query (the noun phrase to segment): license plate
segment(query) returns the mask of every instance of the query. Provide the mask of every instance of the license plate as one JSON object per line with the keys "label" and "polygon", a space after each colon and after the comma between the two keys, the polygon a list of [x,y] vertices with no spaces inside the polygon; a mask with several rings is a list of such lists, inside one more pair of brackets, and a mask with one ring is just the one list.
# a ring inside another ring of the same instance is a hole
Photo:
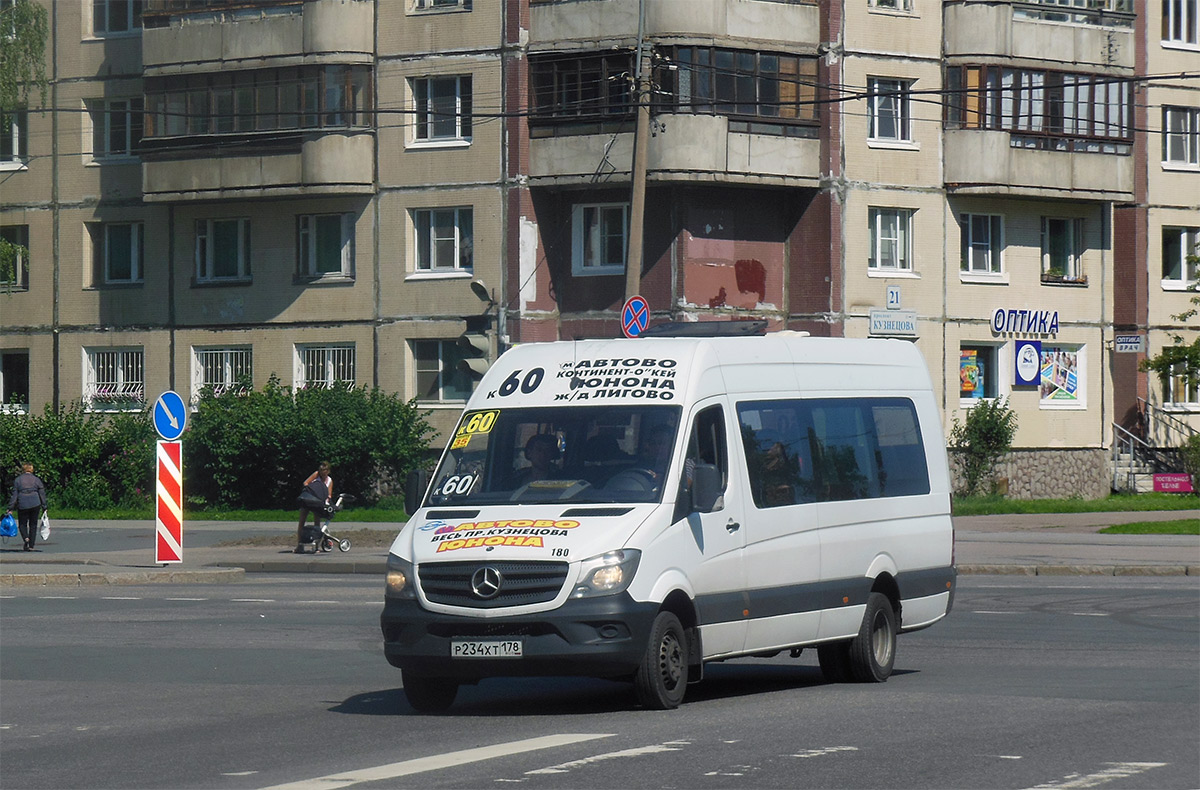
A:
{"label": "license plate", "polygon": [[519,640],[491,641],[470,640],[451,640],[451,658],[478,659],[505,658],[521,658],[523,654],[523,642]]}

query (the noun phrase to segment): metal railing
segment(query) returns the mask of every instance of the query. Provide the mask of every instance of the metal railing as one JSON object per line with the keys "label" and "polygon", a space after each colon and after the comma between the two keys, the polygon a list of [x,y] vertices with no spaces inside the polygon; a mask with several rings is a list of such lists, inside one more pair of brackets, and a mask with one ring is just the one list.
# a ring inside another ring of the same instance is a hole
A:
{"label": "metal railing", "polygon": [[1178,417],[1171,413],[1139,396],[1137,400],[1144,416],[1145,431],[1144,436],[1152,446],[1177,448],[1181,446],[1186,440],[1200,432]]}

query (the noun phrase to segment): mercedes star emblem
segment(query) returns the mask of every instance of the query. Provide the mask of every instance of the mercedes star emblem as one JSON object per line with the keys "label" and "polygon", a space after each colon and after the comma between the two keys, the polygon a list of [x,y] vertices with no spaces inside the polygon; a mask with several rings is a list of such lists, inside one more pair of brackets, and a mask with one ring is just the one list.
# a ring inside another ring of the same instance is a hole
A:
{"label": "mercedes star emblem", "polygon": [[482,599],[492,599],[499,593],[502,580],[501,572],[490,566],[484,566],[475,571],[471,578],[471,588],[475,595]]}

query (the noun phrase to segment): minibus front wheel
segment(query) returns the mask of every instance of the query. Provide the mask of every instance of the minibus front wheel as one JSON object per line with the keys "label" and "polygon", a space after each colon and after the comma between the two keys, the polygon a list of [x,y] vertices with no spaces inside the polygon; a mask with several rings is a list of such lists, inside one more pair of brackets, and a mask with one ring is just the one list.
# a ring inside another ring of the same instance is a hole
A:
{"label": "minibus front wheel", "polygon": [[672,612],[662,611],[655,617],[646,651],[634,677],[634,686],[639,703],[648,709],[665,710],[677,708],[683,699],[688,680],[689,661],[687,636],[678,618]]}

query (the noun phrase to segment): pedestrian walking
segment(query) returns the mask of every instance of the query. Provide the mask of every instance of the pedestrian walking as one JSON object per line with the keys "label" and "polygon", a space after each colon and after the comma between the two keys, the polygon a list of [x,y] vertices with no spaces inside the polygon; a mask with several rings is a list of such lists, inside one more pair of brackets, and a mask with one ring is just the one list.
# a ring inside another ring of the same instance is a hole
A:
{"label": "pedestrian walking", "polygon": [[23,472],[14,479],[12,495],[9,502],[7,512],[17,511],[18,527],[24,543],[23,551],[34,551],[38,530],[38,519],[40,514],[46,510],[47,504],[44,482],[33,471],[33,462],[26,461],[21,464]]}

